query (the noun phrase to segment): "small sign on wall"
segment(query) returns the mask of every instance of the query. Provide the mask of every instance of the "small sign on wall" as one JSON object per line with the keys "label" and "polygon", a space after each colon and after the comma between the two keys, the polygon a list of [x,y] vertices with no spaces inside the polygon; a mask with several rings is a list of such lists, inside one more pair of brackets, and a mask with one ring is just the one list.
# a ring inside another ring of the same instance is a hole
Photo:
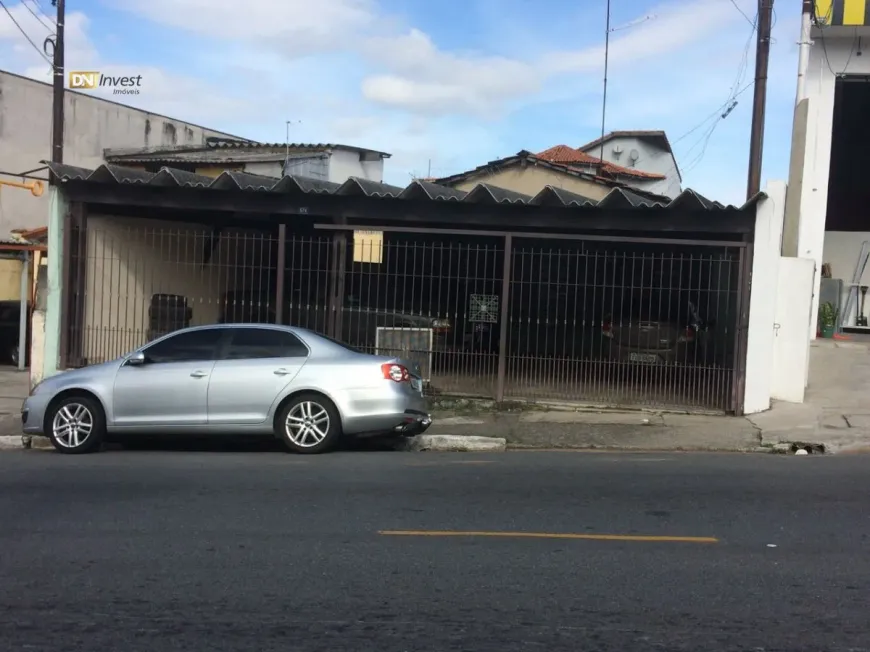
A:
{"label": "small sign on wall", "polygon": [[361,263],[370,263],[379,264],[383,262],[383,232],[377,231],[359,230],[354,232],[354,246],[353,261]]}

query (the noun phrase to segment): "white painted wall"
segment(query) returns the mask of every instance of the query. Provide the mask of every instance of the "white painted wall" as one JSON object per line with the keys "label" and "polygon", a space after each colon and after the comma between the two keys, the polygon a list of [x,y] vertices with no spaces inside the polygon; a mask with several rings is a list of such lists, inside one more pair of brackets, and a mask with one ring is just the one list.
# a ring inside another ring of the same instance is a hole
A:
{"label": "white painted wall", "polygon": [[379,158],[371,161],[361,161],[359,152],[338,149],[332,150],[329,162],[329,182],[342,183],[352,176],[379,182],[383,181],[383,159]]}
{"label": "white painted wall", "polygon": [[[826,231],[825,236],[823,254],[823,261],[831,264],[833,278],[843,279],[844,286],[841,298],[841,306],[845,307],[849,289],[848,285],[851,281],[855,266],[860,254],[863,241],[870,241],[870,232],[846,232]],[[845,326],[855,326],[859,301],[856,296],[852,309],[843,315]],[[869,262],[861,280],[863,284],[870,286],[870,264]],[[864,311],[865,315],[870,315],[870,305],[866,305]],[[870,304],[870,292],[868,292],[868,304]]]}
{"label": "white painted wall", "polygon": [[810,342],[807,336],[807,325],[811,323],[815,326],[816,320],[812,318],[812,291],[814,282],[815,266],[813,259],[780,257],[779,264],[773,344],[773,360],[770,393],[770,398],[797,403],[803,402],[808,379]]}
{"label": "white painted wall", "polygon": [[[681,184],[675,159],[671,153],[659,148],[647,140],[634,137],[615,137],[605,142],[603,150],[603,160],[628,168],[633,168],[645,172],[665,175],[666,179],[645,181],[640,179],[626,178],[625,181],[634,187],[673,198],[681,193]],[[601,147],[600,146],[585,150],[586,153],[597,158],[602,156]],[[629,154],[634,148],[639,152],[639,157],[633,166],[630,161]],[[623,150],[618,157],[613,150],[617,145]]]}
{"label": "white painted wall", "polygon": [[770,406],[774,359],[774,345],[782,236],[786,190],[786,183],[779,181],[770,181],[765,189],[767,198],[759,202],[756,212],[755,237],[753,253],[746,360],[746,376],[744,402],[744,414],[751,414],[768,410]]}
{"label": "white painted wall", "polygon": [[[846,265],[848,277],[854,264],[854,258],[841,260],[825,256],[825,228],[834,108],[835,74],[870,75],[870,56],[855,56],[854,35],[850,29],[841,36],[839,31],[825,30],[824,43],[818,33],[814,33],[814,43],[811,47],[806,78],[806,93],[809,101],[803,181],[800,200],[800,220],[798,232],[798,256],[815,260],[815,272],[812,313],[817,315],[818,305],[819,282],[822,263],[827,262],[838,268]],[[810,329],[810,339],[817,337],[814,322]],[[856,240],[862,236],[852,234]],[[835,276],[840,277],[840,272],[835,271]]]}
{"label": "white painted wall", "polygon": [[[65,96],[64,163],[92,169],[103,163],[103,150],[107,148],[131,148],[166,145],[203,144],[208,136],[233,136],[140,110],[83,93],[67,90]],[[41,167],[40,160],[50,160],[52,88],[50,84],[0,71],[0,170],[17,173]],[[46,225],[49,205],[48,192],[37,198],[26,191],[7,189],[0,192],[0,239],[14,228],[34,228]]]}

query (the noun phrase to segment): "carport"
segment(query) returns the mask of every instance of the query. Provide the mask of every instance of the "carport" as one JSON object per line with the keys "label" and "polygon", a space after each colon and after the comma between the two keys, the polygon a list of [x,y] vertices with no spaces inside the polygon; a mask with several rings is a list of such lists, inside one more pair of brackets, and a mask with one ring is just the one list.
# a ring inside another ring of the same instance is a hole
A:
{"label": "carport", "polygon": [[60,182],[53,241],[63,248],[55,269],[60,291],[51,304],[58,309],[56,351],[46,345],[46,369],[93,363],[122,354],[162,332],[190,324],[218,321],[271,321],[310,328],[374,352],[415,356],[424,365],[429,393],[508,400],[568,401],[603,406],[667,407],[735,413],[742,412],[750,267],[757,197],[740,207],[725,206],[687,190],[673,201],[619,187],[599,202],[549,186],[532,198],[482,184],[467,193],[418,180],[403,188],[357,179],[339,185],[295,176],[276,179],[228,171],[215,179],[165,168],[155,174],[105,164],[96,170],[51,165]]}

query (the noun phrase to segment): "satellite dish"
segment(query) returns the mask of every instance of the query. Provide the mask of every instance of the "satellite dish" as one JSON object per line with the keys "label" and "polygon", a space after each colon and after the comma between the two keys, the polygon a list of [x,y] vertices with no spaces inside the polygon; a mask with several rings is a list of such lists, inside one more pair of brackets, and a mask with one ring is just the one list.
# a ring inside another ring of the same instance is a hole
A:
{"label": "satellite dish", "polygon": [[636,162],[639,158],[639,153],[637,149],[632,149],[629,153],[629,159],[632,163]]}

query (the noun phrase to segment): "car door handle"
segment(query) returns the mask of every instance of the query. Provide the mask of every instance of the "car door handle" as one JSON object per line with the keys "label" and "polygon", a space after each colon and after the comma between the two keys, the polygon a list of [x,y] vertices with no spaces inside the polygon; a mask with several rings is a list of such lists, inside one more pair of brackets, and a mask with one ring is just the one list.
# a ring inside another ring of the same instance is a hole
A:
{"label": "car door handle", "polygon": [[204,377],[208,375],[206,372],[202,371],[196,371],[192,373],[191,372],[190,376],[196,378],[200,378]]}
{"label": "car door handle", "polygon": [[287,374],[291,373],[288,369],[284,368],[281,368],[274,370],[273,374],[280,376],[289,375]]}

